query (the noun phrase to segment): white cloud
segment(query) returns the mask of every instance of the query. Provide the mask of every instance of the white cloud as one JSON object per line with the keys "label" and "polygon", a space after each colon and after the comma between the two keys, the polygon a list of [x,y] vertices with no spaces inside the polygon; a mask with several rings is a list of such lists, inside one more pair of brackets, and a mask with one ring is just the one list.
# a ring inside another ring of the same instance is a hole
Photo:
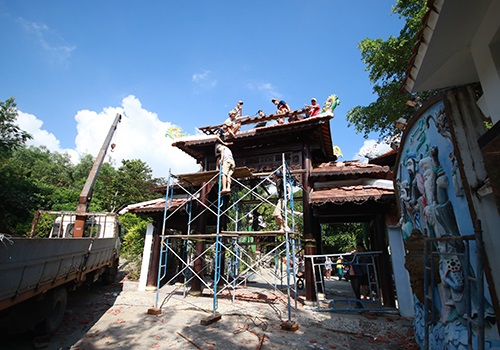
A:
{"label": "white cloud", "polygon": [[76,164],[79,160],[78,154],[75,150],[71,149],[62,149],[59,141],[54,134],[42,129],[43,123],[40,119],[37,119],[34,115],[26,113],[19,111],[17,119],[17,123],[20,128],[25,131],[32,135],[33,139],[27,141],[27,146],[45,146],[49,150],[53,152],[63,153],[67,153],[70,155],[72,162]]}
{"label": "white cloud", "polygon": [[274,98],[280,99],[284,96],[270,83],[266,82],[261,82],[259,83],[249,83],[247,84],[247,88],[251,90],[256,90],[264,93],[269,99]]}
{"label": "white cloud", "polygon": [[384,143],[380,143],[375,140],[371,139],[372,140],[365,140],[363,146],[359,150],[353,157],[353,159],[357,159],[364,162],[368,162],[369,159],[374,158],[387,152],[391,150],[391,148],[388,144]]}
{"label": "white cloud", "polygon": [[66,64],[76,47],[74,46],[67,45],[59,35],[43,23],[32,22],[20,17],[19,21],[23,29],[28,33],[34,37],[38,44],[48,55],[48,57],[52,62],[60,64]]}
{"label": "white cloud", "polygon": [[192,75],[192,80],[198,87],[206,89],[209,88],[214,88],[217,84],[217,80],[212,78],[212,74],[211,71],[205,70],[201,73],[196,73]]}
{"label": "white cloud", "polygon": [[159,120],[157,114],[143,109],[140,101],[134,96],[130,95],[122,100],[122,107],[108,107],[100,112],[85,110],[78,111],[75,117],[77,132],[74,150],[61,149],[56,136],[42,129],[43,122],[32,115],[20,112],[18,122],[21,128],[33,135],[33,139],[27,143],[36,146],[44,145],[52,151],[69,153],[76,158],[90,153],[95,158],[100,150],[117,113],[121,114],[122,118],[114,134],[112,141],[116,146],[113,151],[108,150],[106,160],[111,162],[114,166],[119,167],[123,159],[140,159],[150,166],[155,177],[168,177],[169,168],[173,174],[188,173],[197,171],[199,167],[193,158],[172,145],[173,140],[165,136],[167,132],[174,124]]}

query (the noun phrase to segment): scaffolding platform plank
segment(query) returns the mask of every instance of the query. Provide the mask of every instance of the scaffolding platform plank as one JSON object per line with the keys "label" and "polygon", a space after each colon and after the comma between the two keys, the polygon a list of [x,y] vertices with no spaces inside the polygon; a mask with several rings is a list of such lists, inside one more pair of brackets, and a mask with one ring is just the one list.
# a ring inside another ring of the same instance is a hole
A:
{"label": "scaffolding platform plank", "polygon": [[219,237],[226,238],[231,238],[239,236],[235,234],[220,233],[222,234],[200,234],[180,235],[163,235],[160,237],[167,238],[174,238],[185,239],[206,238],[215,238]]}
{"label": "scaffolding platform plank", "polygon": [[[257,237],[272,236],[284,236],[286,232],[279,230],[281,231],[222,231],[222,234],[227,234],[241,236],[253,236]],[[290,235],[296,234],[298,232],[289,232]]]}
{"label": "scaffolding platform plank", "polygon": [[[160,237],[167,238],[189,239],[208,238],[214,238],[218,237],[227,238],[232,238],[244,236],[264,237],[267,236],[284,236],[286,232],[282,231],[222,231],[221,233],[205,234],[176,235],[163,235]],[[289,232],[289,235],[297,234],[297,232]]]}
{"label": "scaffolding platform plank", "polygon": [[[182,181],[195,185],[199,185],[210,180],[219,173],[219,170],[211,170],[209,171],[205,171],[193,173],[185,174],[180,174],[174,176]],[[248,178],[255,177],[251,171],[248,167],[237,167],[232,175],[233,178]]]}

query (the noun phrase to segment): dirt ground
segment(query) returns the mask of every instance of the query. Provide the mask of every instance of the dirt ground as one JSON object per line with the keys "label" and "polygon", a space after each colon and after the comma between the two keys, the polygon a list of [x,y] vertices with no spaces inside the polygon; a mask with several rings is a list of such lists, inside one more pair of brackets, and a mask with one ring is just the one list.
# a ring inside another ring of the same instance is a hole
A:
{"label": "dirt ground", "polygon": [[[288,320],[288,305],[286,296],[277,297],[273,294],[263,293],[250,285],[237,291],[243,299],[218,298],[217,310],[221,316],[220,320],[208,325],[200,325],[201,321],[213,315],[213,297],[183,297],[181,289],[168,298],[168,286],[163,288],[158,295],[154,292],[137,292],[137,283],[122,277],[121,281],[109,286],[96,285],[70,294],[67,309],[63,323],[55,335],[49,338],[36,338],[28,332],[6,339],[0,343],[0,349],[13,349],[20,350],[37,348],[50,350],[65,349],[91,350],[98,349],[285,349],[419,349],[413,338],[412,321],[390,313],[365,312],[361,313],[338,313],[314,311],[298,302],[298,309],[291,308],[291,321],[299,326],[297,331],[282,330],[282,323]],[[156,305],[161,306],[162,314],[152,316],[146,312]]]}

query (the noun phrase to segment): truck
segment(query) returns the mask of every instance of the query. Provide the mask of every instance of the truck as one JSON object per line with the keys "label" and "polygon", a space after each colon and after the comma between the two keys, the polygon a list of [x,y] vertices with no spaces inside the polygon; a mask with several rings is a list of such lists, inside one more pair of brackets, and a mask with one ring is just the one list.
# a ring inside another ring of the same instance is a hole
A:
{"label": "truck", "polygon": [[101,279],[104,283],[113,283],[118,271],[121,228],[117,213],[88,212],[95,182],[115,130],[122,117],[117,114],[83,188],[75,211],[55,211],[39,210],[35,213],[29,236],[16,237],[0,234],[0,328],[7,332],[22,328],[26,330],[33,330],[42,335],[50,335],[56,331],[63,319],[69,292],[85,284],[91,284]]}

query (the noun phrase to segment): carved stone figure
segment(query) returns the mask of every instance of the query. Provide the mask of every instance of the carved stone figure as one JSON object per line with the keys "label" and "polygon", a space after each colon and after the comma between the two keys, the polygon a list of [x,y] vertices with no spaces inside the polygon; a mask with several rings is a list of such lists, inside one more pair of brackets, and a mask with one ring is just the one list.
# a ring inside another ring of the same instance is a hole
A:
{"label": "carved stone figure", "polygon": [[451,162],[452,166],[452,176],[453,186],[455,193],[456,197],[463,197],[464,195],[464,190],[460,173],[459,168],[458,162],[455,156],[451,151],[448,156]]}

